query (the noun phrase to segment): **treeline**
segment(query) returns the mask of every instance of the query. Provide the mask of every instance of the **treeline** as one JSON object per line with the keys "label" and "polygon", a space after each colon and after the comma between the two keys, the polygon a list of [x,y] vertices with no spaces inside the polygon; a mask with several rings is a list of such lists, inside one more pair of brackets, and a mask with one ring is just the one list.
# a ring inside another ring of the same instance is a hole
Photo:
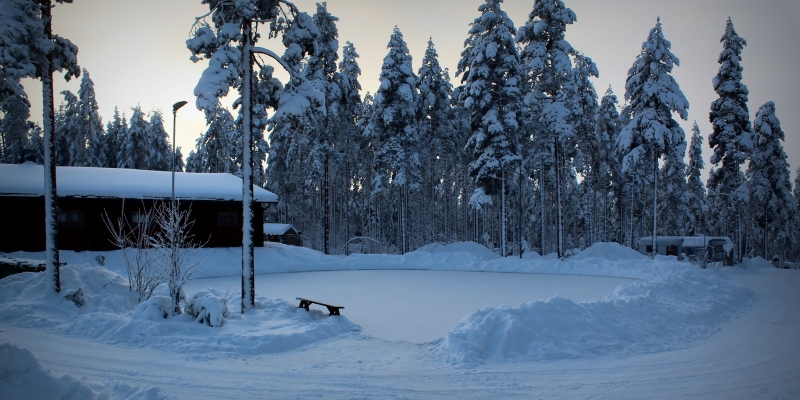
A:
{"label": "treeline", "polygon": [[[170,157],[172,152],[168,134],[164,127],[163,116],[159,110],[145,114],[139,106],[133,107],[129,121],[116,107],[113,119],[104,126],[98,112],[99,107],[96,100],[94,85],[87,70],[83,68],[78,94],[66,90],[61,92],[63,99],[55,115],[55,122],[57,165],[64,166],[123,168],[169,171],[171,162]],[[5,163],[19,163],[29,159],[43,165],[44,149],[41,126],[30,121],[30,104],[24,91],[20,90],[0,104],[0,109],[4,114],[0,127],[0,138],[2,142],[0,160]],[[180,148],[176,148],[176,170],[183,171],[183,158]]]}

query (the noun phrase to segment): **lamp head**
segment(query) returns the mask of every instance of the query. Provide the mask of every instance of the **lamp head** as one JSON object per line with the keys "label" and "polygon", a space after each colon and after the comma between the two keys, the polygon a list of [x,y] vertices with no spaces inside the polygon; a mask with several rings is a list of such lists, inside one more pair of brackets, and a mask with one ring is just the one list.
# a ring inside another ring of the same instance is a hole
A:
{"label": "lamp head", "polygon": [[173,106],[173,113],[176,113],[178,110],[179,109],[188,103],[187,101],[178,101],[180,102],[176,102]]}

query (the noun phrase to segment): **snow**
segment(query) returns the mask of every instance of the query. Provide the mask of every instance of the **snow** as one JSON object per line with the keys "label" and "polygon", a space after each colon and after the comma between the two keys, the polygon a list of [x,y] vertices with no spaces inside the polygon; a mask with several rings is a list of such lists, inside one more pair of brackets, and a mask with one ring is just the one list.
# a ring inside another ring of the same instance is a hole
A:
{"label": "snow", "polygon": [[[145,199],[162,199],[171,197],[172,183],[171,172],[129,169],[84,167],[74,167],[58,166],[57,171],[57,194],[62,197],[83,197]],[[193,173],[175,172],[175,197],[180,200],[219,200],[242,201],[242,179],[226,173]],[[43,196],[44,183],[43,178],[44,174],[43,167],[30,162],[22,164],[0,164],[0,196]],[[255,201],[265,203],[277,203],[277,195],[259,187],[254,187]]]}
{"label": "snow", "polygon": [[[42,366],[28,349],[21,348],[4,342],[0,347],[0,395],[6,399],[109,399],[108,395],[104,393],[99,394],[87,385],[67,373],[59,377],[42,367]],[[31,388],[36,388],[37,392],[31,392]]]}
{"label": "snow", "polygon": [[[219,328],[206,325],[189,314],[151,319],[133,319],[136,307],[128,290],[120,252],[62,252],[62,286],[65,291],[82,287],[86,304],[82,307],[44,290],[43,274],[23,273],[0,279],[0,343],[27,349],[52,376],[75,375],[99,397],[140,398],[304,397],[321,394],[337,398],[385,397],[478,398],[496,397],[621,398],[796,398],[800,392],[800,316],[796,311],[800,274],[792,270],[777,270],[764,260],[747,260],[738,267],[703,270],[670,257],[651,259],[615,244],[597,244],[562,261],[554,257],[503,258],[475,243],[433,244],[405,255],[373,255],[329,256],[307,249],[273,243],[256,251],[256,308],[242,315],[235,306]],[[204,249],[196,256],[209,258],[196,279],[185,286],[187,298],[238,301],[241,282],[240,249]],[[343,304],[342,316],[331,316],[313,305],[310,312],[297,308],[296,295]],[[0,375],[0,397],[8,399],[9,387],[21,389],[19,382]],[[29,380],[24,393],[44,394],[45,385]],[[36,259],[44,253],[14,253],[1,256]],[[105,267],[92,266],[97,255],[105,255]],[[165,296],[167,288],[160,288],[155,296]]]}
{"label": "snow", "polygon": [[289,224],[267,223],[263,223],[263,231],[265,235],[283,235],[287,233],[291,229],[297,231]]}

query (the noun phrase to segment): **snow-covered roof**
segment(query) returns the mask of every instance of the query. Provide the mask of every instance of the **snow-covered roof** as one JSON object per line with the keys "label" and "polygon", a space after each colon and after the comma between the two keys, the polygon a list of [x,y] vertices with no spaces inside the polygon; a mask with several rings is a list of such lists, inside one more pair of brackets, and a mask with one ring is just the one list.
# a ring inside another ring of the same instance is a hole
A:
{"label": "snow-covered roof", "polygon": [[299,234],[299,232],[289,224],[268,223],[264,223],[263,228],[264,234],[269,235],[283,235],[292,230],[292,233]]}
{"label": "snow-covered roof", "polygon": [[[704,237],[702,236],[659,236],[657,237],[659,245],[680,244],[684,247],[705,247],[703,243]],[[727,237],[709,236],[705,236],[706,243],[707,243],[713,240],[724,240],[728,244],[732,244],[731,239]],[[646,245],[652,243],[652,237],[642,237],[640,240],[640,245]]]}
{"label": "snow-covered roof", "polygon": [[[57,195],[63,197],[106,198],[147,199],[165,199],[171,197],[171,172],[129,169],[58,166],[57,171]],[[176,172],[175,177],[175,188],[176,198],[182,200],[219,200],[242,201],[242,179],[228,173],[192,173]],[[38,197],[44,195],[44,167],[30,162],[22,164],[0,164],[0,196],[29,196]],[[256,186],[254,190],[254,202],[275,203],[278,199],[275,194]]]}

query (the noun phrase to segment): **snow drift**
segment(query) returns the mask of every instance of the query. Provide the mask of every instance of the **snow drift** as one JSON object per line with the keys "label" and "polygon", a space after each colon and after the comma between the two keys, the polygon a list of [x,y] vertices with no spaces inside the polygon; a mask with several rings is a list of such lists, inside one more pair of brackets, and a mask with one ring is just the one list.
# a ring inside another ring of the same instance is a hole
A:
{"label": "snow drift", "polygon": [[8,343],[0,344],[0,398],[21,400],[28,399],[67,399],[81,400],[88,399],[108,399],[109,395],[103,389],[97,390],[67,374],[56,376],[48,370],[44,369],[38,361],[28,349],[22,349]]}
{"label": "snow drift", "polygon": [[[238,292],[226,294],[211,288],[188,298],[195,300],[196,316],[189,313],[164,318],[170,305],[164,284],[150,300],[141,304],[136,304],[136,294],[128,290],[126,279],[104,268],[78,264],[61,268],[62,294],[46,293],[44,273],[21,273],[0,280],[0,320],[13,325],[57,333],[67,336],[90,338],[104,343],[166,350],[206,357],[215,357],[229,355],[248,355],[281,352],[301,347],[361,329],[343,316],[330,317],[325,313],[315,310],[308,312],[284,301],[256,297],[256,309],[244,314],[231,314],[223,325],[220,319],[227,305],[219,303],[226,297],[236,299],[240,297]],[[85,304],[81,307],[63,297],[65,291],[83,288]],[[203,323],[198,323],[203,312]],[[205,323],[209,316],[213,321]],[[223,326],[211,328],[211,324]]]}
{"label": "snow drift", "polygon": [[[534,301],[517,306],[487,307],[464,318],[443,340],[439,349],[450,363],[476,363],[505,360],[547,360],[598,356],[615,352],[634,354],[671,350],[709,336],[724,322],[736,316],[752,303],[754,295],[750,289],[739,286],[715,271],[705,271],[673,261],[669,266],[672,270],[657,278],[620,286],[604,299],[579,303],[557,296],[544,301]],[[618,265],[623,272],[630,261]]]}

